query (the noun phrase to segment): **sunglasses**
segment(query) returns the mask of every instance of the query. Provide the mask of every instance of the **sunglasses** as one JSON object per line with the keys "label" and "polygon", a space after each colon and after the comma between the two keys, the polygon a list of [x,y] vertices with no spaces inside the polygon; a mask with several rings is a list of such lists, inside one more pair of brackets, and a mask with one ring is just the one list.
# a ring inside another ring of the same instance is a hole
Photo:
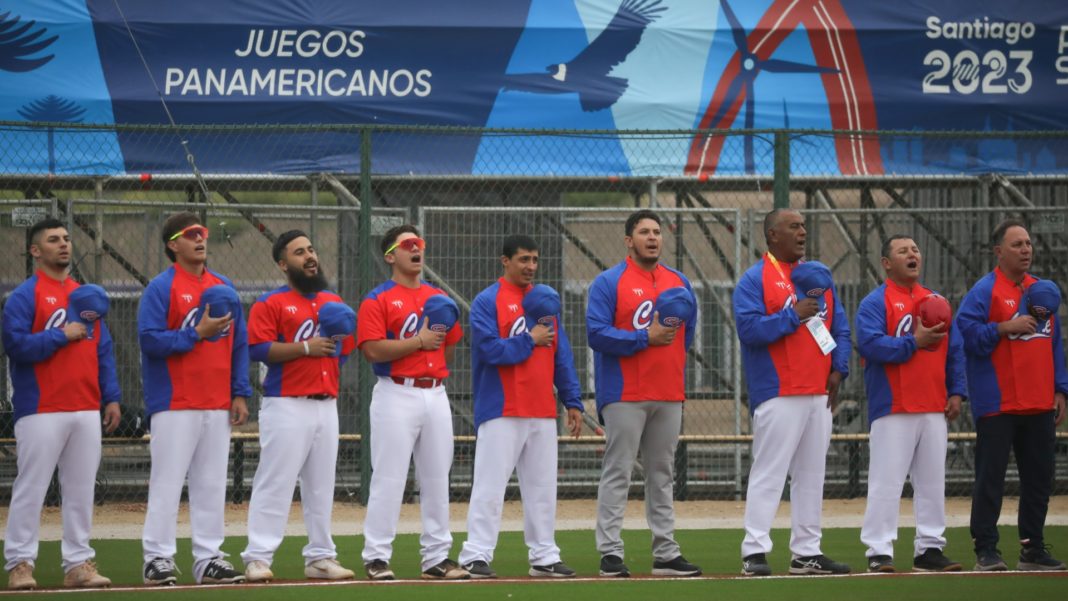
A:
{"label": "sunglasses", "polygon": [[385,251],[384,255],[389,255],[395,250],[399,248],[406,250],[408,252],[414,252],[424,250],[426,246],[426,242],[422,238],[412,237],[396,242]]}
{"label": "sunglasses", "polygon": [[191,240],[196,240],[198,236],[206,240],[209,238],[209,231],[207,227],[199,224],[193,224],[179,231],[170,237],[168,241],[174,241],[181,237]]}

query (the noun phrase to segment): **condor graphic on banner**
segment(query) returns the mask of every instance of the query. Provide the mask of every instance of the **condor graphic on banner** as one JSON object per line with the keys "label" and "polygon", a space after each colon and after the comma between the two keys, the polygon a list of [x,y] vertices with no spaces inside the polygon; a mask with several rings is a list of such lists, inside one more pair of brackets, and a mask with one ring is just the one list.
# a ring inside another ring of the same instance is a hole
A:
{"label": "condor graphic on banner", "polygon": [[[1041,0],[991,3],[962,0],[918,0],[894,3],[851,0],[394,0],[383,2],[328,0],[266,4],[255,0],[27,0],[0,2],[0,121],[48,121],[47,129],[8,128],[3,135],[21,150],[0,157],[0,170],[21,173],[187,172],[189,168],[181,144],[141,133],[83,133],[63,128],[62,123],[193,124],[384,124],[556,129],[643,130],[777,129],[1034,131],[1068,129],[1068,5]],[[773,155],[770,135],[667,135],[652,152],[647,142],[625,136],[548,138],[380,133],[373,138],[373,170],[378,173],[449,174],[714,176],[772,172]],[[795,135],[791,169],[797,174],[1068,172],[1068,143],[1058,137],[1004,138]],[[185,137],[202,172],[358,172],[360,135],[337,130],[312,133],[214,134],[200,130]]]}

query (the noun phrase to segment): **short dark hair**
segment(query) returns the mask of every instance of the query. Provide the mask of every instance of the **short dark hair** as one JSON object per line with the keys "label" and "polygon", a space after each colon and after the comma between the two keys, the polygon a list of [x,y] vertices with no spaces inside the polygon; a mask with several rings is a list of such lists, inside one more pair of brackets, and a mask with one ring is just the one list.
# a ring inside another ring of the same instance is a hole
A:
{"label": "short dark hair", "polygon": [[992,246],[997,246],[1001,245],[1008,230],[1013,227],[1019,227],[1026,230],[1027,228],[1026,224],[1021,219],[1015,218],[1008,218],[999,223],[994,230],[991,237]]}
{"label": "short dark hair", "polygon": [[161,238],[164,244],[164,249],[165,253],[172,263],[176,261],[176,256],[174,252],[166,246],[167,244],[174,235],[184,229],[192,225],[201,224],[200,218],[194,213],[186,211],[172,215],[163,222]]}
{"label": "short dark hair", "polygon": [[39,243],[39,238],[42,232],[46,230],[61,228],[66,229],[67,225],[58,219],[51,217],[40,220],[33,224],[30,229],[27,236],[27,252],[30,246]]}
{"label": "short dark hair", "polygon": [[661,220],[657,214],[651,210],[647,209],[641,209],[631,214],[627,219],[624,227],[626,236],[632,236],[634,230],[639,221],[646,219],[650,219],[661,225]]}
{"label": "short dark hair", "polygon": [[422,237],[419,231],[414,225],[408,224],[402,224],[389,229],[383,236],[380,247],[383,254],[394,244],[399,236],[404,233],[412,233],[419,237]]}
{"label": "short dark hair", "polygon": [[889,258],[893,240],[913,240],[913,237],[909,235],[899,234],[895,234],[884,240],[881,249],[881,257],[885,258]]}
{"label": "short dark hair", "polygon": [[769,232],[775,225],[780,215],[787,212],[801,213],[798,210],[787,207],[780,207],[774,209],[765,216],[763,223],[763,231],[766,244],[770,240]]}
{"label": "short dark hair", "polygon": [[310,238],[306,233],[298,229],[294,229],[285,232],[278,236],[272,246],[272,257],[276,263],[282,260],[284,256],[286,248],[292,241],[300,237]]}
{"label": "short dark hair", "polygon": [[535,240],[529,236],[518,234],[508,236],[503,242],[502,247],[502,255],[511,258],[522,249],[534,251],[540,250]]}

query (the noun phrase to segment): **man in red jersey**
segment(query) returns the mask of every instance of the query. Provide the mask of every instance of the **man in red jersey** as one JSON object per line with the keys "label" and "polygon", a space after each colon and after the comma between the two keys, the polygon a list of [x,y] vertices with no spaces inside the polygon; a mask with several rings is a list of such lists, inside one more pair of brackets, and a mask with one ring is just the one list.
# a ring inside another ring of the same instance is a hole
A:
{"label": "man in red jersey", "polygon": [[684,274],[660,263],[663,242],[660,218],[651,210],[640,210],[630,215],[624,225],[624,242],[629,253],[625,260],[598,275],[591,286],[587,312],[588,345],[595,351],[597,408],[604,425],[607,439],[598,496],[596,543],[601,556],[600,575],[608,577],[628,577],[630,573],[623,560],[622,523],[634,464],[640,452],[645,476],[645,499],[648,525],[652,533],[653,575],[689,577],[702,574],[699,567],[685,560],[674,537],[674,510],[673,506],[674,458],[682,421],[686,351],[692,343],[696,325],[694,317],[679,325],[664,325],[654,309],[658,296],[665,290],[681,286],[693,292]]}
{"label": "man in red jersey", "polygon": [[[273,244],[272,257],[280,270],[285,274],[288,284],[261,296],[249,309],[249,357],[268,366],[259,418],[261,450],[248,511],[248,546],[242,554],[247,582],[260,582],[274,579],[270,568],[275,552],[282,541],[295,487],[299,478],[304,519],[309,541],[303,550],[306,578],[337,580],[355,577],[353,572],[339,564],[331,530],[339,430],[337,407],[340,366],[356,346],[351,334],[338,341],[320,334],[319,310],[327,303],[344,303],[339,295],[325,289],[327,284],[317,252],[307,234],[297,229],[282,233]],[[334,351],[340,346],[340,356]]]}
{"label": "man in red jersey", "polygon": [[997,524],[1001,511],[1005,477],[1011,448],[1018,468],[1020,484],[1018,531],[1021,547],[1017,569],[1028,571],[1067,569],[1064,562],[1052,556],[1042,534],[1054,482],[1055,430],[1064,420],[1068,380],[1060,319],[1056,313],[1034,317],[1022,304],[1024,294],[1038,279],[1028,272],[1033,258],[1032,241],[1023,221],[1010,219],[1001,223],[993,232],[993,249],[998,266],[975,284],[962,301],[955,324],[964,339],[968,385],[976,433],[975,464],[976,471],[970,525],[977,560],[975,570],[1000,571],[1008,569],[997,548],[999,537]]}
{"label": "man in red jersey", "polygon": [[223,558],[225,492],[231,426],[244,424],[248,416],[246,399],[252,393],[248,377],[248,355],[246,325],[240,310],[212,318],[206,306],[200,315],[199,304],[202,293],[215,285],[234,286],[228,279],[206,268],[208,231],[195,214],[186,212],[173,215],[163,223],[162,236],[167,256],[174,264],[150,282],[142,297],[138,314],[138,329],[142,358],[142,375],[146,412],[152,436],[150,446],[152,463],[143,540],[143,581],[151,586],[175,584],[176,522],[183,485],[188,474],[195,582],[204,584],[242,582],[245,576]]}
{"label": "man in red jersey", "polygon": [[105,587],[111,581],[97,572],[93,559],[96,553],[89,545],[93,509],[95,480],[101,457],[100,407],[105,407],[104,427],[111,432],[118,426],[120,391],[116,376],[111,337],[103,319],[92,324],[92,337],[86,325],[68,320],[68,295],[80,286],[68,276],[72,250],[70,236],[63,222],[47,218],[30,228],[28,250],[37,265],[36,273],[15,289],[3,306],[3,344],[10,361],[18,473],[14,483],[4,542],[5,568],[9,573],[8,588],[18,590],[37,588],[33,573],[38,552],[40,513],[52,475],[58,466],[62,505],[63,528],[62,561],[65,587]]}
{"label": "man in red jersey", "polygon": [[405,224],[386,231],[381,246],[385,262],[392,268],[392,278],[371,291],[362,302],[358,313],[357,344],[377,377],[370,408],[372,477],[364,527],[365,544],[362,555],[368,577],[373,580],[394,580],[389,564],[409,467],[414,458],[419,485],[423,532],[421,539],[422,579],[466,580],[471,575],[448,556],[453,541],[449,528],[449,473],[454,453],[451,409],[444,384],[455,346],[463,334],[458,321],[448,332],[433,330],[422,312],[427,298],[445,293],[421,280],[426,245],[415,226]]}

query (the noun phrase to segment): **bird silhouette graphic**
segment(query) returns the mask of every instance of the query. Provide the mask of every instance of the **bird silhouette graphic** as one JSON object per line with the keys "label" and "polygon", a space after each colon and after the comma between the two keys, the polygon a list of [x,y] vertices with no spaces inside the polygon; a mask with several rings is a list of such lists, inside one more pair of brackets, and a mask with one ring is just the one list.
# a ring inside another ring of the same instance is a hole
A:
{"label": "bird silhouette graphic", "polygon": [[41,27],[33,30],[37,22],[31,20],[20,25],[21,17],[11,15],[10,11],[0,14],[0,70],[15,72],[27,72],[38,68],[48,63],[55,57],[51,54],[43,57],[31,58],[26,58],[45,49],[59,38],[55,35],[49,38],[38,40],[47,32],[47,28]]}
{"label": "bird silhouette graphic", "polygon": [[568,62],[549,65],[544,73],[506,74],[502,90],[547,94],[577,93],[583,110],[589,112],[601,110],[612,106],[628,87],[628,79],[609,75],[613,68],[623,62],[638,45],[647,26],[659,17],[666,7],[660,6],[661,0],[625,0],[605,29],[583,50]]}

